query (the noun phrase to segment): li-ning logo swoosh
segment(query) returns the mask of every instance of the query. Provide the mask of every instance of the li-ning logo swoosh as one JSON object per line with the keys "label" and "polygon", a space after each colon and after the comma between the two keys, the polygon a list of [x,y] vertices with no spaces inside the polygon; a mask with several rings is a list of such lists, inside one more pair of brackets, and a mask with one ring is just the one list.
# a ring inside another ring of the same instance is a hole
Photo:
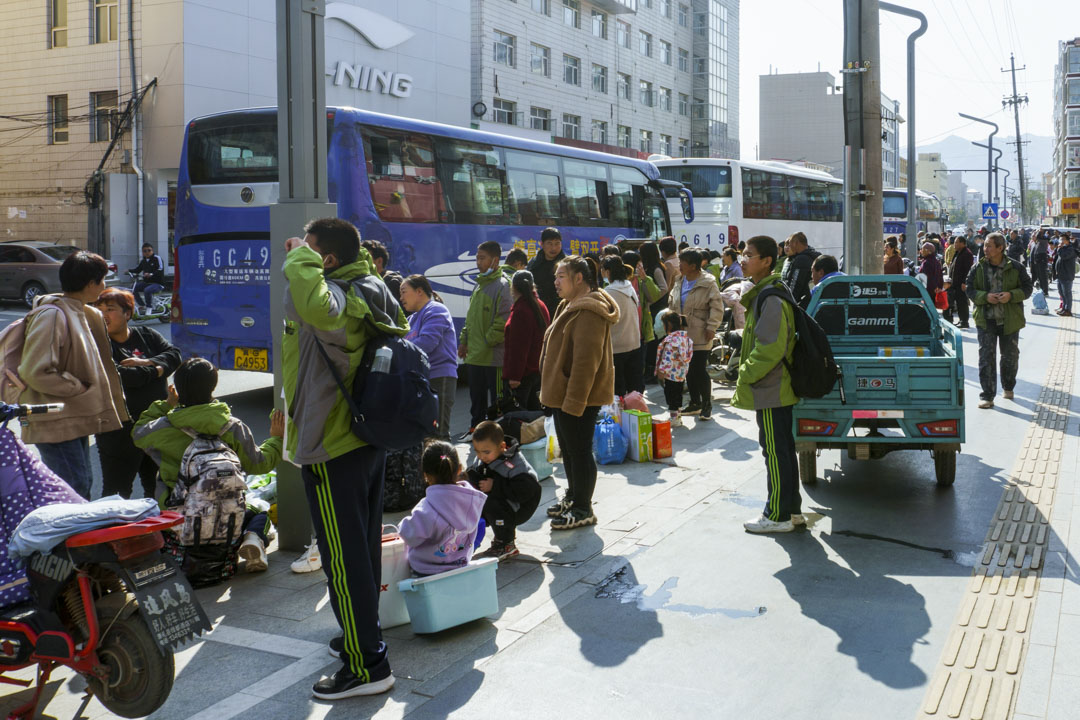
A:
{"label": "li-ning logo swoosh", "polygon": [[349,26],[376,48],[385,50],[400,45],[412,37],[414,33],[404,26],[377,13],[343,2],[331,2],[326,4],[325,19],[337,19]]}

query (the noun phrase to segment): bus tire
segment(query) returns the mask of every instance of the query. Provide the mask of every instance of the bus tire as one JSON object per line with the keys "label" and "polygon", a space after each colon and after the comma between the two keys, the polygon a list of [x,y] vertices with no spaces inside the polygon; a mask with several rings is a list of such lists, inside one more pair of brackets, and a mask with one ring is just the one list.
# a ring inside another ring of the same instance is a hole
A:
{"label": "bus tire", "polygon": [[935,468],[936,480],[938,485],[944,487],[951,486],[955,480],[957,451],[950,450],[934,450],[933,453]]}
{"label": "bus tire", "polygon": [[798,462],[800,479],[802,484],[808,486],[815,485],[817,481],[816,464],[816,450],[798,452]]}

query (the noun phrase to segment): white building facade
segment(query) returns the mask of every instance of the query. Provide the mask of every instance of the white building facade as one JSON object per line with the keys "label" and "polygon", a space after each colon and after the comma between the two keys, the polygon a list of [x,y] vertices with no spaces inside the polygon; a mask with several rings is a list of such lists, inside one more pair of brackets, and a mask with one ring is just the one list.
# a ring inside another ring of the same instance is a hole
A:
{"label": "white building facade", "polygon": [[1050,201],[1050,214],[1057,223],[1075,226],[1080,225],[1080,36],[1072,40],[1059,42],[1058,59],[1055,71],[1054,135],[1055,139],[1052,194],[1047,196]]}

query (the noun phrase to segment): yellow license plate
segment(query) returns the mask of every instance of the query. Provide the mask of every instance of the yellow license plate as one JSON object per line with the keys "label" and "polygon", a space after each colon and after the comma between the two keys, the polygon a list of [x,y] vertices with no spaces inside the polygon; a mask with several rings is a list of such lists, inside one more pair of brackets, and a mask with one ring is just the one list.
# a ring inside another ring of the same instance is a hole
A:
{"label": "yellow license plate", "polygon": [[246,348],[239,348],[235,348],[234,361],[234,367],[236,370],[259,371],[268,371],[268,349]]}

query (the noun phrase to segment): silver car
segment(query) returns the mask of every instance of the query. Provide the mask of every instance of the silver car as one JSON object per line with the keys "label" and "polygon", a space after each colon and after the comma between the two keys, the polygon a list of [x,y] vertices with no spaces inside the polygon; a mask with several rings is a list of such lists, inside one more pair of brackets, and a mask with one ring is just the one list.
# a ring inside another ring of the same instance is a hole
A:
{"label": "silver car", "polygon": [[[40,241],[0,242],[0,299],[21,299],[28,307],[32,306],[35,297],[40,294],[60,292],[59,269],[64,260],[80,248]],[[106,283],[115,275],[116,266],[110,263]]]}

